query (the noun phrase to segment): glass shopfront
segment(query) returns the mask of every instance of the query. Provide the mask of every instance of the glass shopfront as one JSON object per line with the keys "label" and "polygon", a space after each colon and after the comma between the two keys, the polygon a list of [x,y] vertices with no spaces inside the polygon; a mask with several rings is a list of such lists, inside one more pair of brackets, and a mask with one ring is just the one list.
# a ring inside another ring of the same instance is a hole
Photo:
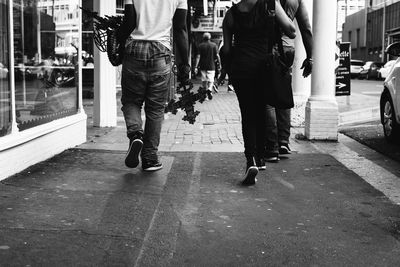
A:
{"label": "glass shopfront", "polygon": [[11,96],[10,92],[9,69],[9,49],[8,18],[8,0],[0,0],[0,136],[7,135],[11,130]]}
{"label": "glass shopfront", "polygon": [[13,0],[13,27],[15,90],[16,120],[20,131],[64,117],[76,114],[78,110],[78,71],[79,23],[79,0],[70,0],[67,5],[58,1],[34,0]]}

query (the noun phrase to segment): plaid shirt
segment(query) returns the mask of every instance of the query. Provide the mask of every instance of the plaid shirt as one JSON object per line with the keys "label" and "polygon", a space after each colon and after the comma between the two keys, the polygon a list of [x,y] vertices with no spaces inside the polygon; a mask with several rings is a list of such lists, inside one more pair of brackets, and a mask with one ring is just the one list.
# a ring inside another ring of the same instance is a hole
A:
{"label": "plaid shirt", "polygon": [[169,49],[159,42],[155,41],[134,40],[130,39],[132,40],[128,40],[128,44],[127,44],[124,52],[133,56],[138,60],[145,60],[161,58],[169,57],[171,56],[171,52]]}

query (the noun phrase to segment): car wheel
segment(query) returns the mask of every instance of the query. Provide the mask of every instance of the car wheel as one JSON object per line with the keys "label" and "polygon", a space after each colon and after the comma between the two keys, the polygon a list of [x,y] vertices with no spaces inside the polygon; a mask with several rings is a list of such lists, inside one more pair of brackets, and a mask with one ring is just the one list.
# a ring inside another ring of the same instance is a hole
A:
{"label": "car wheel", "polygon": [[390,94],[386,92],[382,94],[381,103],[381,120],[383,127],[384,135],[387,141],[392,142],[398,141],[397,140],[398,135],[399,137],[399,125],[396,121],[396,117],[395,112]]}

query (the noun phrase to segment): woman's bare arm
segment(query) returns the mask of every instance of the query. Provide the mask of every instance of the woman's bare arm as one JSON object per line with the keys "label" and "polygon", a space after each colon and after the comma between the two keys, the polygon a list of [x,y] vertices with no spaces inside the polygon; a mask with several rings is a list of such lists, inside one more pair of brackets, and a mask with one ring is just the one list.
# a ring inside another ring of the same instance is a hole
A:
{"label": "woman's bare arm", "polygon": [[233,16],[231,10],[228,10],[223,21],[222,27],[223,29],[223,44],[222,51],[224,59],[225,59],[223,63],[224,66],[221,66],[226,70],[228,70],[230,65],[231,54],[233,45],[232,40],[233,42]]}
{"label": "woman's bare arm", "polygon": [[285,35],[286,35],[293,40],[296,36],[296,30],[294,22],[289,18],[284,10],[281,5],[279,0],[275,0],[275,4],[276,20],[279,26]]}

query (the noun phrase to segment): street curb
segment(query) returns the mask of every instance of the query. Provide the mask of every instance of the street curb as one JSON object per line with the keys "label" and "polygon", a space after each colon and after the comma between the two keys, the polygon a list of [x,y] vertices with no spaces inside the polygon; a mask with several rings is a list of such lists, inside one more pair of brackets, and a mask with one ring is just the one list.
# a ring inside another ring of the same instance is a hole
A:
{"label": "street curb", "polygon": [[372,108],[367,108],[351,111],[339,113],[339,126],[347,125],[355,123],[360,123],[372,121],[380,119],[380,108],[378,107],[370,107]]}

